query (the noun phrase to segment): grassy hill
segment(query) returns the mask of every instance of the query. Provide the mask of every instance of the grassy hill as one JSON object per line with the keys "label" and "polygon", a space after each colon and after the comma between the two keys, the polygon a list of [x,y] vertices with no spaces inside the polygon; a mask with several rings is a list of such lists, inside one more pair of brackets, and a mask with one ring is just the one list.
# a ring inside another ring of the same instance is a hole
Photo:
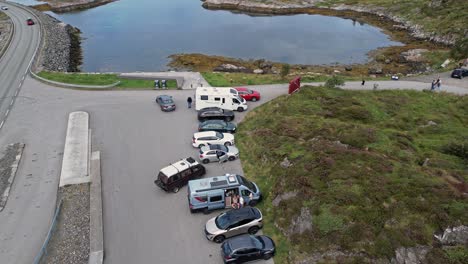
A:
{"label": "grassy hill", "polygon": [[[266,197],[260,206],[265,216],[265,232],[273,237],[278,244],[279,253],[276,259],[278,263],[295,263],[316,254],[344,252],[340,263],[366,263],[371,259],[389,259],[394,256],[396,248],[433,244],[433,234],[449,227],[468,223],[468,173],[468,98],[444,94],[410,91],[349,91],[334,89],[305,87],[300,92],[290,96],[282,96],[250,112],[240,125],[237,139],[246,176],[259,184]],[[435,263],[463,263],[468,257],[468,249],[461,247],[448,248],[434,248],[427,257]],[[291,163],[289,167],[284,163],[285,158]]]}

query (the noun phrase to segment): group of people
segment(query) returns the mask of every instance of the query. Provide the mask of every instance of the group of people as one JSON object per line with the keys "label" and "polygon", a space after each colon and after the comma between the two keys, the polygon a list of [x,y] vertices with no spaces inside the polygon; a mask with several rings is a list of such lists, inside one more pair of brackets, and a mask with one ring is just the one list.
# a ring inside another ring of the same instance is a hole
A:
{"label": "group of people", "polygon": [[441,84],[441,80],[439,76],[437,79],[438,80],[432,80],[431,87],[431,91],[437,90],[436,89],[440,91]]}
{"label": "group of people", "polygon": [[241,196],[237,194],[238,195],[233,194],[231,197],[232,201],[231,205],[233,209],[239,209],[243,207],[245,203],[244,198]]}

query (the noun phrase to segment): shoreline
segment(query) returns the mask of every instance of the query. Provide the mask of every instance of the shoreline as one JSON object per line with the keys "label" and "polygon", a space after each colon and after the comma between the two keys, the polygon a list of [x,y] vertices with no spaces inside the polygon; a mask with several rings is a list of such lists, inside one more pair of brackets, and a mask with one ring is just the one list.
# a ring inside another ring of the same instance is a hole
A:
{"label": "shoreline", "polygon": [[394,30],[405,30],[413,38],[417,40],[423,40],[430,41],[439,45],[450,46],[455,45],[456,37],[452,35],[440,35],[433,33],[429,33],[424,31],[421,25],[415,24],[389,12],[384,7],[339,4],[326,7],[317,5],[323,1],[313,1],[309,4],[288,4],[281,2],[275,2],[267,4],[253,1],[239,0],[204,0],[202,6],[207,9],[212,10],[224,10],[235,11],[243,13],[270,15],[314,14],[344,17],[348,17],[345,12],[354,12],[362,14],[372,15],[381,18],[388,19],[388,22],[394,23]]}
{"label": "shoreline", "polygon": [[52,11],[58,13],[64,13],[68,12],[81,10],[88,9],[96,7],[117,1],[118,0],[69,0],[69,2],[65,2],[54,0],[44,0],[46,3],[33,6],[34,9],[41,11]]}

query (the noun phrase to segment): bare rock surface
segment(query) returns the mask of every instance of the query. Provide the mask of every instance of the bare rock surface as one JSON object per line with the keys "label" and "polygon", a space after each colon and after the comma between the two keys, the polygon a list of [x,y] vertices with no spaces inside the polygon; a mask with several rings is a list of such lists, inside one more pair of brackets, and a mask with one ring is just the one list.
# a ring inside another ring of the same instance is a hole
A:
{"label": "bare rock surface", "polygon": [[435,238],[440,241],[443,245],[468,244],[468,226],[461,225],[463,226],[460,226],[451,228],[447,228],[442,235],[435,235]]}

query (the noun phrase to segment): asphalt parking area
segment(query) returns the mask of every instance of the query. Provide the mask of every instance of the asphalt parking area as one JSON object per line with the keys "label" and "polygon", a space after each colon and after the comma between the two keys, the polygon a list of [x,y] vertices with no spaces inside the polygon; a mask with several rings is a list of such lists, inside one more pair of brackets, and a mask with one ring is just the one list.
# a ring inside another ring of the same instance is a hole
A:
{"label": "asphalt parking area", "polygon": [[[210,218],[220,213],[218,210],[208,215],[189,213],[186,186],[177,193],[166,193],[153,184],[157,171],[178,159],[191,156],[198,159],[197,150],[191,146],[192,135],[197,129],[198,123],[195,109],[187,109],[186,98],[194,95],[193,91],[154,91],[154,98],[136,97],[126,102],[110,102],[105,107],[99,106],[93,114],[93,106],[90,110],[93,139],[93,150],[101,150],[104,217],[105,263],[222,263],[219,245],[208,241],[204,235],[204,224]],[[209,177],[232,173],[243,174],[240,159],[222,164],[212,163],[206,165],[207,173],[205,177]],[[175,112],[163,113],[153,100],[160,93],[172,95],[178,108]],[[249,108],[260,104],[285,92],[282,88],[268,89],[268,94],[259,102],[249,104]],[[246,114],[236,112],[236,123]]]}

